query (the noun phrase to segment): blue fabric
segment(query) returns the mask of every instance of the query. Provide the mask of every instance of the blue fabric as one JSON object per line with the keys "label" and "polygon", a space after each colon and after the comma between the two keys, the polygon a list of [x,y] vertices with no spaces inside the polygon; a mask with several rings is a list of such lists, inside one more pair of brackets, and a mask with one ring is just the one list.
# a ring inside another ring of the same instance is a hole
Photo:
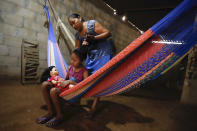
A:
{"label": "blue fabric", "polygon": [[[94,49],[90,50],[89,51],[87,55],[86,61],[85,62],[85,66],[89,71],[90,75],[94,73],[103,66],[113,57],[112,52],[112,41],[106,39],[98,41],[92,44],[94,44]],[[97,21],[93,20],[91,20],[87,22],[87,26],[88,34],[96,36],[97,34],[94,29],[95,23]],[[80,37],[78,33],[75,36],[77,40],[79,40],[82,45],[82,43],[85,38],[81,36]]]}
{"label": "blue fabric", "polygon": [[[152,31],[156,34],[158,34],[164,30],[170,27],[168,26],[171,25],[174,21],[175,20],[186,12],[190,9],[191,9],[191,7],[195,6],[197,2],[197,0],[185,0],[180,4],[172,11],[157,23],[152,27],[151,28]],[[183,19],[185,19],[184,16]]]}
{"label": "blue fabric", "polygon": [[53,28],[51,23],[50,18],[48,7],[49,6],[45,6],[45,8],[44,8],[46,13],[47,13],[49,24],[49,31],[47,32],[49,32],[48,36],[48,40],[50,40],[54,43],[57,43],[55,35],[53,31]]}
{"label": "blue fabric", "polygon": [[71,80],[75,82],[77,82],[75,78],[73,77],[72,77],[68,80]]}

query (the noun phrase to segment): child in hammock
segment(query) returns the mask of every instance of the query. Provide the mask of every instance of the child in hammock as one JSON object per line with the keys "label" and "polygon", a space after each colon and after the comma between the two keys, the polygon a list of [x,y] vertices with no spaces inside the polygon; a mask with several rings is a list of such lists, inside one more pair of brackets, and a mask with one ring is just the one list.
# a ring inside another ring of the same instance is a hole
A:
{"label": "child in hammock", "polygon": [[72,53],[71,58],[71,64],[72,64],[69,68],[67,73],[66,80],[65,80],[59,76],[58,77],[58,73],[55,67],[53,66],[49,67],[43,74],[41,78],[41,81],[45,81],[42,84],[42,93],[46,104],[48,109],[48,114],[45,115],[36,120],[37,123],[41,124],[45,124],[46,126],[53,127],[59,124],[63,121],[63,116],[60,105],[60,99],[59,94],[65,90],[69,88],[69,85],[74,85],[80,82],[84,79],[88,77],[88,72],[86,68],[84,67],[82,63],[85,57],[83,57],[83,55],[79,49],[75,49]]}

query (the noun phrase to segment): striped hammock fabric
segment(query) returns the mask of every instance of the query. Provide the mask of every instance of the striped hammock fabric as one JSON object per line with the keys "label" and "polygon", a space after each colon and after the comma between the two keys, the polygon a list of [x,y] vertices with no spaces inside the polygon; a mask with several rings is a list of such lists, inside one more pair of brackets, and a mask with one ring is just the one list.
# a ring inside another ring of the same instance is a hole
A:
{"label": "striped hammock fabric", "polygon": [[[187,55],[189,51],[197,42],[197,10],[195,6],[197,5],[197,0],[185,0],[165,17],[148,30],[138,38],[132,42],[123,50],[118,54],[104,66],[97,71],[86,79],[81,82],[74,87],[65,91],[59,95],[69,102],[73,102],[82,97],[96,97],[109,96],[121,93],[129,90],[133,88],[138,88],[143,84],[160,76],[171,68],[185,56]],[[54,58],[61,63],[62,56],[59,58],[57,57],[60,53],[58,48],[57,52],[53,51],[49,52],[57,53]],[[52,31],[52,25],[49,31],[49,41],[51,40],[50,31]],[[59,66],[62,68],[58,68],[58,71],[62,70],[63,66]],[[55,44],[56,45],[53,49],[57,48],[59,47]],[[53,39],[52,43],[56,43]],[[64,69],[67,67],[66,65]]]}
{"label": "striped hammock fabric", "polygon": [[47,5],[45,8],[45,10],[47,14],[49,23],[48,40],[48,56],[47,54],[48,58],[47,59],[48,63],[48,67],[52,66],[56,66],[57,70],[58,70],[59,74],[62,78],[65,78],[67,73],[68,66],[65,61],[61,53],[57,43],[55,35],[53,31],[53,28],[51,23],[50,18],[48,7]]}

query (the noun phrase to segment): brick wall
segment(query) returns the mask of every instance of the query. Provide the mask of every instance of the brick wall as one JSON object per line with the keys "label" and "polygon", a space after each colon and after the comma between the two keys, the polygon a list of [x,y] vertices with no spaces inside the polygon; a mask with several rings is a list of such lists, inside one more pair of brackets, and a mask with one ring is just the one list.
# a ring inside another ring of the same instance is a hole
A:
{"label": "brick wall", "polygon": [[[41,71],[47,67],[47,42],[48,34],[47,29],[43,27],[44,21],[45,23],[46,18],[43,14],[43,8],[37,3],[42,0],[0,0],[0,27],[1,31],[0,32],[0,67],[2,71],[0,73],[0,78],[5,78],[5,76],[11,78],[20,78],[21,66],[21,50],[22,38],[30,41],[38,41],[40,50],[40,65]],[[67,16],[72,13],[78,13],[82,15],[86,20],[95,19],[112,32],[112,36],[116,47],[118,52],[126,46],[133,40],[139,36],[139,32],[129,26],[125,24],[116,17],[109,13],[108,13],[101,8],[95,5],[94,2],[90,2],[87,0],[54,0],[56,1],[51,0],[58,14],[66,25],[67,25],[73,34],[76,33],[69,24],[68,26]],[[66,54],[64,49],[62,49],[63,55],[68,55]],[[51,17],[53,24],[54,22],[53,17]]]}

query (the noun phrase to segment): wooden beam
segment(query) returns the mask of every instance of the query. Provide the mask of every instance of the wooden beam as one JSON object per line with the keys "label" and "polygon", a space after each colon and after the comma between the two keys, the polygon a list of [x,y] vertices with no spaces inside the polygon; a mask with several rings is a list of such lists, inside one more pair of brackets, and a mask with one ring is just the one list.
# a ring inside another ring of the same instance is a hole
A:
{"label": "wooden beam", "polygon": [[171,6],[167,7],[162,7],[148,8],[143,8],[131,9],[127,9],[123,11],[125,12],[139,12],[152,11],[165,10],[171,10],[175,8],[177,6]]}

